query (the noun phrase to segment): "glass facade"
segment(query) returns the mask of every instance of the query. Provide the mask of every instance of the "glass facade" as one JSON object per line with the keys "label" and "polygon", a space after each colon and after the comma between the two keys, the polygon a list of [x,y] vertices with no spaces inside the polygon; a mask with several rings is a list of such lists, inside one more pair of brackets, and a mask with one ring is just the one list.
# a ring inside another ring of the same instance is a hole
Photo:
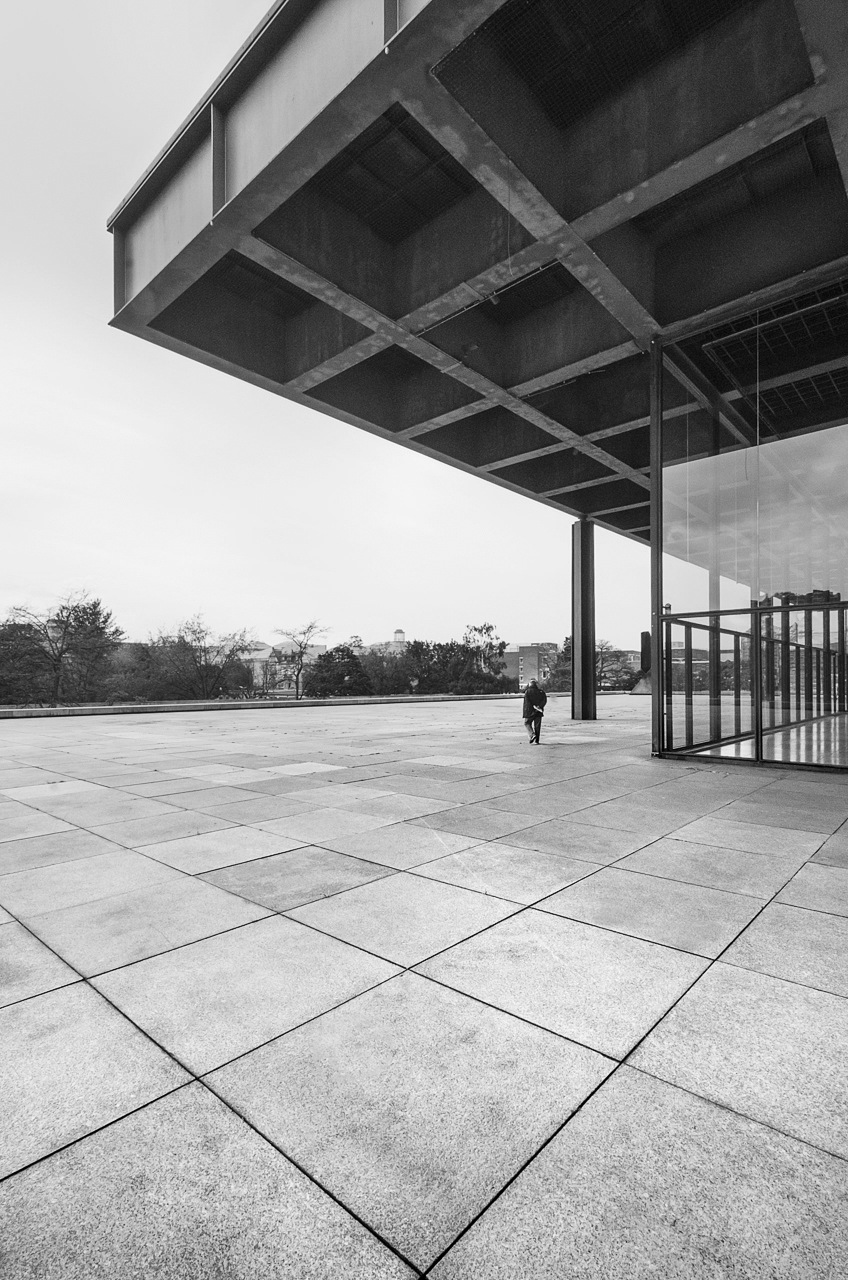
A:
{"label": "glass facade", "polygon": [[660,400],[661,519],[655,524],[654,553],[659,586],[661,670],[654,679],[661,701],[661,749],[761,761],[848,767],[848,671],[846,667],[846,617],[848,585],[848,286],[841,283],[666,347],[656,393]]}

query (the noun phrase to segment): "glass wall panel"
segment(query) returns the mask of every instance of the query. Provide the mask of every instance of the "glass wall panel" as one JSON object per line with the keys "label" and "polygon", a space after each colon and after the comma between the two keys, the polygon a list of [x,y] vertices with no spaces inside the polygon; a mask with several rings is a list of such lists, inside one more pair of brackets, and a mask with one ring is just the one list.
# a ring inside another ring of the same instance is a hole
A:
{"label": "glass wall panel", "polygon": [[[848,766],[848,702],[846,698],[846,610],[848,606],[848,357],[848,295],[839,292],[821,302],[785,311],[753,326],[742,324],[666,351],[662,405],[662,513],[660,557],[662,615],[663,748],[756,760]],[[837,338],[844,328],[843,356],[812,366],[800,358],[798,343],[813,343],[806,361],[813,361],[826,322]]]}

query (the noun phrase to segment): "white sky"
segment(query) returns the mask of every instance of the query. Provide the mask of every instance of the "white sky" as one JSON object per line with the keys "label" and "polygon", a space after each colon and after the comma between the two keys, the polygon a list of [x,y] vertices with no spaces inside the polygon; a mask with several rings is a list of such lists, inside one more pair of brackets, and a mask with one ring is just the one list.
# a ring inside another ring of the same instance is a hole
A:
{"label": "white sky", "polygon": [[[266,11],[267,0],[144,0],[143,4],[48,0],[38,5],[5,5],[0,34],[6,54],[0,92],[4,193],[0,214],[3,261],[0,318],[3,360],[0,490],[0,614],[17,603],[44,608],[72,589],[100,596],[132,639],[142,639],[199,611],[219,630],[247,627],[269,641],[275,629],[318,617],[329,627],[330,644],[359,633],[369,643],[404,628],[408,638],[448,639],[468,624],[491,620],[506,641],[557,640],[570,630],[570,517],[107,327],[111,311],[111,243],[105,219]],[[598,636],[635,649],[649,622],[648,550],[599,530],[596,539]]]}

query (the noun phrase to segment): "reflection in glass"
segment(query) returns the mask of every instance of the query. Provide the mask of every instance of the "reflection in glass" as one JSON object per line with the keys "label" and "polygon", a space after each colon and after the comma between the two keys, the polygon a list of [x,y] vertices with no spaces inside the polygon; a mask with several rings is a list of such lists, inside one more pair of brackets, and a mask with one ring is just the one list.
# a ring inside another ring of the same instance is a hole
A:
{"label": "reflection in glass", "polygon": [[664,736],[665,750],[692,750],[735,758],[848,765],[848,706],[846,702],[846,610],[848,606],[848,423],[805,401],[803,415],[784,387],[778,413],[760,413],[759,396],[748,399],[684,376],[673,365],[666,371],[662,427],[662,553]]}

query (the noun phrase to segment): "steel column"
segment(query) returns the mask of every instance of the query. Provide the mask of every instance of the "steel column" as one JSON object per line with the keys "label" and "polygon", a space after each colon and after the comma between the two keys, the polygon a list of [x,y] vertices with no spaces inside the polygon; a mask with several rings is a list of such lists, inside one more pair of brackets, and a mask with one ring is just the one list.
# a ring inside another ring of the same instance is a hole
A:
{"label": "steel column", "polygon": [[572,719],[596,720],[595,667],[595,595],[594,572],[594,526],[587,520],[581,519],[572,526]]}
{"label": "steel column", "polygon": [[664,748],[663,722],[664,718],[663,682],[664,678],[662,657],[663,651],[662,622],[663,611],[662,590],[662,415],[663,393],[663,348],[658,338],[651,342],[650,361],[650,477],[651,565],[651,675],[652,697],[652,753],[659,754]]}

